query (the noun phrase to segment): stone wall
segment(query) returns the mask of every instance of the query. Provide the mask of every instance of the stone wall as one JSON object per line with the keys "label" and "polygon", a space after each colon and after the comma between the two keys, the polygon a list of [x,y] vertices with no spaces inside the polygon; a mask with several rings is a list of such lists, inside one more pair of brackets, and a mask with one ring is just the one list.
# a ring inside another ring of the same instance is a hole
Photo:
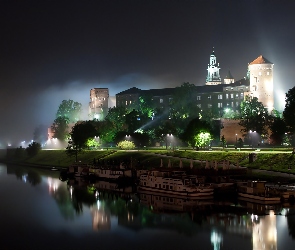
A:
{"label": "stone wall", "polygon": [[221,124],[220,139],[223,135],[224,136],[227,143],[227,144],[231,144],[234,145],[239,138],[242,138],[244,141],[244,138],[241,131],[242,127],[238,124],[240,120],[226,119],[221,118]]}

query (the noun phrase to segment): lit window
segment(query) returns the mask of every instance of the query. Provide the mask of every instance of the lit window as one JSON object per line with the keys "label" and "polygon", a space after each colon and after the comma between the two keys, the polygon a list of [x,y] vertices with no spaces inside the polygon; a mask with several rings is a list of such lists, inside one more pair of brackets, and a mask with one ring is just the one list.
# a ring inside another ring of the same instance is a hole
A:
{"label": "lit window", "polygon": [[132,102],[130,99],[129,103],[131,104]]}
{"label": "lit window", "polygon": [[236,107],[240,106],[239,105],[239,102],[236,102]]}
{"label": "lit window", "polygon": [[163,99],[161,97],[160,99],[160,103],[163,103]]}
{"label": "lit window", "polygon": [[211,99],[211,95],[210,96],[209,94],[208,99]]}
{"label": "lit window", "polygon": [[222,94],[219,94],[218,97],[218,99],[222,99]]}
{"label": "lit window", "polygon": [[201,104],[197,104],[197,107],[200,108],[201,108]]}
{"label": "lit window", "polygon": [[125,103],[126,107],[128,105],[128,101],[126,101]]}
{"label": "lit window", "polygon": [[230,94],[232,100],[234,98],[234,94]]}
{"label": "lit window", "polygon": [[234,102],[231,102],[231,107],[234,107]]}
{"label": "lit window", "polygon": [[259,72],[259,76],[263,75],[261,74],[263,73]]}
{"label": "lit window", "polygon": [[222,108],[222,103],[218,103],[218,108]]}
{"label": "lit window", "polygon": [[212,104],[208,104],[208,108],[212,108]]}
{"label": "lit window", "polygon": [[267,72],[267,75],[270,75],[270,72]]}
{"label": "lit window", "polygon": [[227,93],[226,95],[226,99],[228,99],[229,95]]}
{"label": "lit window", "polygon": [[201,100],[201,96],[197,96],[197,100]]}

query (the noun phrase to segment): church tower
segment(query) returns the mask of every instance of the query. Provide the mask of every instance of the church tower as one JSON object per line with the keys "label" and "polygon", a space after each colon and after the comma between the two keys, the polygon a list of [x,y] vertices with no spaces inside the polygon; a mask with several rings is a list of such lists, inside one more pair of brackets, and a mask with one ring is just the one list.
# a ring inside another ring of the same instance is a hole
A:
{"label": "church tower", "polygon": [[267,108],[269,112],[273,110],[274,106],[273,85],[273,63],[269,61],[261,55],[259,57],[254,60],[250,63],[249,63],[248,67],[250,79],[250,93],[253,97],[257,97],[259,101],[263,103],[264,107],[266,107]]}
{"label": "church tower", "polygon": [[214,52],[214,48],[213,47],[213,51],[211,55],[210,56],[210,64],[208,64],[207,72],[206,85],[214,85],[221,84],[221,79],[219,71],[220,70],[219,63],[216,62],[216,57]]}

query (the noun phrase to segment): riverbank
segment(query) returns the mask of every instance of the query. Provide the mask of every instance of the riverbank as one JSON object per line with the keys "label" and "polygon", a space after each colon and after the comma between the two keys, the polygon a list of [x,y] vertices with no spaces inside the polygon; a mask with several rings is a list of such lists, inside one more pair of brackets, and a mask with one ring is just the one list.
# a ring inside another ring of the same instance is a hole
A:
{"label": "riverbank", "polygon": [[[295,170],[295,161],[294,156],[291,152],[241,151],[206,151],[184,150],[132,150],[128,151],[120,150],[104,149],[106,150],[93,150],[85,151],[78,155],[78,160],[84,163],[92,163],[99,160],[109,164],[117,163],[123,161],[134,167],[148,168],[159,167],[162,162],[162,167],[168,167],[169,161],[171,167],[179,167],[180,161],[184,168],[189,168],[192,163],[195,168],[205,167],[206,161],[214,161],[221,162],[225,160],[230,162],[231,166],[247,167],[251,175],[255,172],[260,174],[261,178],[269,174],[265,171],[271,171],[275,173],[272,178],[277,178],[280,174],[286,178],[294,179]],[[41,150],[35,157],[28,157],[24,154],[20,154],[15,151],[10,151],[7,157],[7,150],[0,150],[0,160],[3,162],[34,167],[51,168],[63,169],[67,167],[75,161],[75,157],[68,157],[65,150]],[[255,154],[251,156],[253,161],[249,160],[249,154]]]}

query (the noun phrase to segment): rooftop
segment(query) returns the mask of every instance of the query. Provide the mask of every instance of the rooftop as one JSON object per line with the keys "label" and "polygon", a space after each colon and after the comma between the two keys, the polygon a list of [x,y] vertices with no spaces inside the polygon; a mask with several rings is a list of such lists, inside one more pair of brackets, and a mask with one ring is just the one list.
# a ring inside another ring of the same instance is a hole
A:
{"label": "rooftop", "polygon": [[249,65],[258,64],[274,64],[261,55],[258,57],[250,63],[249,64]]}

